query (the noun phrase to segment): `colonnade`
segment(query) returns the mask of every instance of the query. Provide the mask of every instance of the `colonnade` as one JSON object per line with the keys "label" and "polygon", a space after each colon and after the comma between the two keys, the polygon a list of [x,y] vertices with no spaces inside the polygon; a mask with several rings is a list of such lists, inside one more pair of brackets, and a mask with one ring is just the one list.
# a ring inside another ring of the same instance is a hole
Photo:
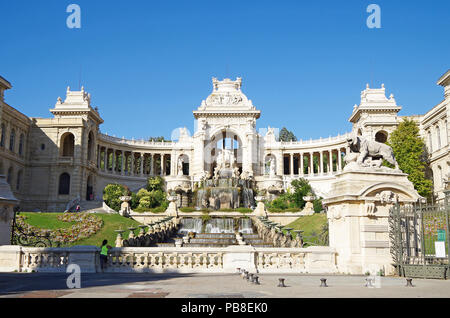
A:
{"label": "colonnade", "polygon": [[[343,156],[350,151],[347,147],[341,147],[336,149],[330,149],[315,151],[296,152],[295,150],[291,151],[284,151],[283,153],[281,165],[282,165],[282,175],[290,175],[307,176],[331,174],[342,171],[344,164]],[[318,158],[315,161],[314,158]]]}
{"label": "colonnade", "polygon": [[113,174],[125,176],[145,177],[152,176],[165,176],[171,174],[171,167],[174,160],[173,156],[170,152],[144,152],[125,150],[119,150],[114,148],[110,148],[106,146],[98,145],[97,158],[97,167],[100,171]]}

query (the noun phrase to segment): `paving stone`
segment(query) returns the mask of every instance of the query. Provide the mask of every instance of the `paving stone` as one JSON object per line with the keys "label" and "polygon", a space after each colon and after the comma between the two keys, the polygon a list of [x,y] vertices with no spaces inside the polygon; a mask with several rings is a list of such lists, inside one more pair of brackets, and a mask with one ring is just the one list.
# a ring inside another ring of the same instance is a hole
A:
{"label": "paving stone", "polygon": [[70,291],[60,291],[50,290],[47,290],[43,291],[34,291],[23,294],[18,298],[57,298],[70,294],[74,293]]}

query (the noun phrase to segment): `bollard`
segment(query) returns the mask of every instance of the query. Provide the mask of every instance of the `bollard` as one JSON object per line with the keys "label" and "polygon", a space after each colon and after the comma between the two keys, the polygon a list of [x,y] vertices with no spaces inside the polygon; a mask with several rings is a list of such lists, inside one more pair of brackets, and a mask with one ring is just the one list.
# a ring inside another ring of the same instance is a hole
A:
{"label": "bollard", "polygon": [[278,287],[286,287],[284,283],[285,279],[283,278],[279,278],[279,282]]}
{"label": "bollard", "polygon": [[254,282],[253,283],[257,285],[260,285],[259,278],[259,277],[255,275],[254,278]]}
{"label": "bollard", "polygon": [[365,288],[366,287],[374,287],[373,284],[373,279],[369,278],[364,279],[366,280]]}
{"label": "bollard", "polygon": [[326,279],[324,278],[319,279],[321,280],[321,284],[320,287],[328,287],[327,282],[326,284]]}
{"label": "bollard", "polygon": [[407,283],[405,287],[414,287],[412,284],[412,278],[407,278],[406,281]]}

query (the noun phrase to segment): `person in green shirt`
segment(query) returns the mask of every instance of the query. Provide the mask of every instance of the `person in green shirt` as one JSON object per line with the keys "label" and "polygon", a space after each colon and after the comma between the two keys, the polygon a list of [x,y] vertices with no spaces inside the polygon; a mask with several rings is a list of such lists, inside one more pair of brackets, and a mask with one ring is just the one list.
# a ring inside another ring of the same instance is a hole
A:
{"label": "person in green shirt", "polygon": [[100,262],[102,273],[106,267],[108,254],[109,249],[113,248],[112,247],[106,244],[109,242],[106,240],[105,239],[102,243],[100,255]]}

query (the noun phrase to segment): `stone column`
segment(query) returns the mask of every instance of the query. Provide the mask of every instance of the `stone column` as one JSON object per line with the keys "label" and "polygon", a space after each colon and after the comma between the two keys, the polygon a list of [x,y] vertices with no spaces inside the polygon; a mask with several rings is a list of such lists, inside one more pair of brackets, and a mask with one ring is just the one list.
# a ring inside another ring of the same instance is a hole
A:
{"label": "stone column", "polygon": [[314,173],[313,153],[311,151],[309,154],[309,163],[308,161],[309,167],[309,175],[315,174]]}
{"label": "stone column", "polygon": [[290,153],[290,175],[293,176],[294,174],[293,159],[293,153]]}
{"label": "stone column", "polygon": [[108,162],[108,149],[109,148],[105,147],[104,156],[104,171],[107,172]]}
{"label": "stone column", "polygon": [[304,166],[303,159],[304,161],[303,153],[300,153],[300,163],[299,167],[300,167],[299,175],[302,176],[304,175]]}
{"label": "stone column", "polygon": [[164,176],[164,169],[165,171],[164,166],[165,168],[164,159],[164,154],[161,154],[160,157],[161,158],[160,163],[161,168],[160,175],[163,176]]}
{"label": "stone column", "polygon": [[125,153],[122,149],[121,154],[121,175],[123,176],[125,173]]}
{"label": "stone column", "polygon": [[97,167],[100,171],[101,163],[101,147],[99,144],[97,154]]}
{"label": "stone column", "polygon": [[130,154],[130,169],[129,173],[130,171],[130,176],[133,176],[134,174],[134,152],[131,151]]}
{"label": "stone column", "polygon": [[113,149],[112,156],[112,173],[115,174],[116,160],[116,154],[115,149]]}
{"label": "stone column", "polygon": [[154,155],[153,153],[149,156],[151,157],[150,166],[150,175],[153,176],[154,174]]}
{"label": "stone column", "polygon": [[323,175],[324,174],[323,163],[324,163],[323,160],[323,151],[320,151],[320,175]]}
{"label": "stone column", "polygon": [[140,153],[140,176],[143,177],[143,169],[144,157],[143,153]]}
{"label": "stone column", "polygon": [[329,150],[328,152],[329,158],[328,163],[329,167],[328,174],[330,174],[330,176],[333,172],[333,161],[332,163],[333,158],[332,154],[332,150]]}
{"label": "stone column", "polygon": [[338,167],[338,171],[341,171],[342,169],[342,165],[341,154],[342,156],[341,152],[341,148],[339,148],[338,151],[338,156],[337,161]]}

